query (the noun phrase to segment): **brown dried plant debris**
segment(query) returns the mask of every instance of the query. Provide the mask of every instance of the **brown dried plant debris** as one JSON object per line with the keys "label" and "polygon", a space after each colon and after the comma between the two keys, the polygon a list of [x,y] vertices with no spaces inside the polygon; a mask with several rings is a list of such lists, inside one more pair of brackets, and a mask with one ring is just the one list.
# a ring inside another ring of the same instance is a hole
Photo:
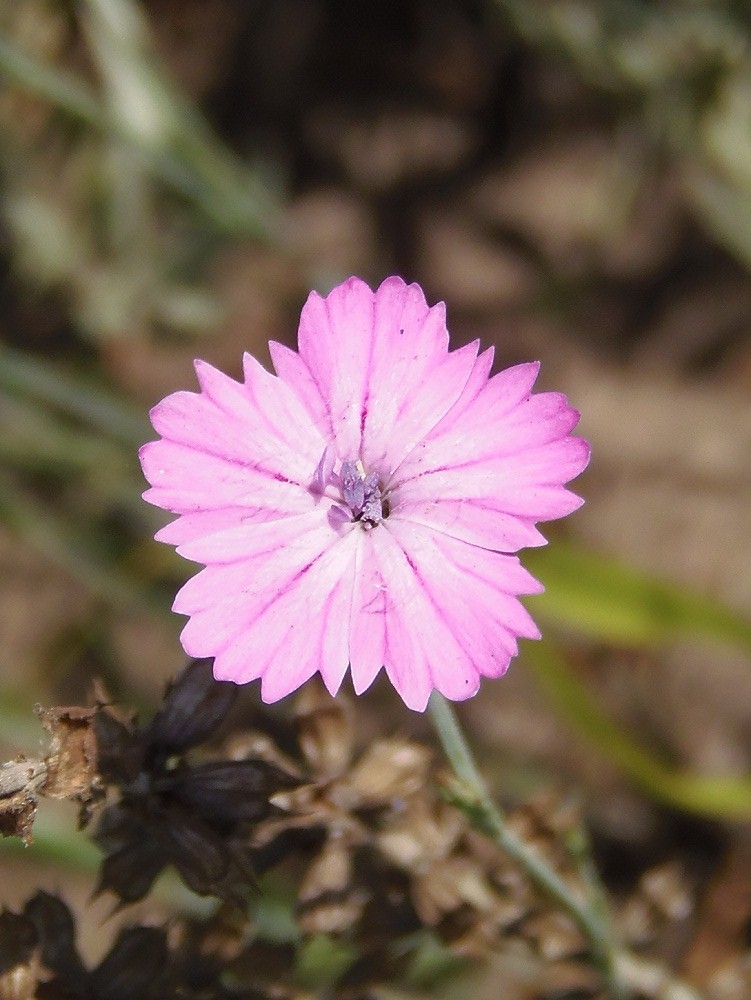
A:
{"label": "brown dried plant debris", "polygon": [[674,861],[667,861],[646,870],[640,878],[634,890],[622,904],[617,914],[619,931],[622,939],[635,949],[653,949],[667,930],[683,925],[696,915],[695,893],[682,866]]}
{"label": "brown dried plant debris", "polygon": [[194,942],[183,933],[177,923],[167,928],[138,925],[122,928],[105,956],[93,969],[87,969],[77,951],[75,919],[64,902],[54,895],[40,891],[25,904],[21,913],[0,911],[0,1000],[158,1000],[265,1000],[268,994],[251,989],[228,990],[221,984],[223,966],[211,954],[189,949]]}
{"label": "brown dried plant debris", "polygon": [[[249,936],[247,926],[243,936],[222,919],[227,913],[222,910],[203,925],[194,925],[175,918],[167,927],[136,925],[121,929],[103,960],[89,970],[77,951],[75,918],[63,901],[57,897],[40,891],[26,903],[21,912],[0,911],[0,1000],[314,1000],[324,994],[319,990],[296,983],[294,950],[288,945],[253,942],[249,948],[237,950],[237,939]],[[325,995],[333,1000],[374,1000],[381,998],[415,997],[414,990],[404,994],[383,983],[393,968],[381,965],[377,987],[369,978],[354,974],[349,983],[327,985]]]}
{"label": "brown dried plant debris", "polygon": [[46,777],[46,769],[43,762],[20,757],[0,765],[0,835],[22,838],[26,845],[30,844],[33,838],[32,828],[37,806],[37,794]]}
{"label": "brown dried plant debris", "polygon": [[[488,958],[512,946],[574,986],[572,996],[596,995],[582,937],[569,918],[549,904],[496,844],[476,830],[454,799],[450,779],[439,770],[429,747],[401,737],[382,737],[359,748],[352,703],[310,683],[298,698],[294,731],[280,724],[277,742],[262,732],[235,728],[216,740],[238,693],[235,685],[214,681],[209,660],[191,662],[167,690],[157,714],[143,726],[111,706],[100,690],[92,708],[58,708],[39,712],[52,742],[45,760],[15,760],[0,768],[0,815],[8,832],[29,837],[38,795],[52,795],[80,802],[82,824],[95,820],[93,837],[105,853],[97,890],[111,890],[122,905],[145,897],[162,868],[171,863],[194,892],[218,897],[224,904],[205,922],[172,921],[167,932],[144,927],[124,930],[100,967],[88,973],[75,955],[72,917],[60,901],[40,893],[21,913],[0,916],[0,1000],[56,1000],[68,997],[173,996],[205,998],[302,998],[295,971],[306,948],[321,942],[348,957],[332,996],[356,1000],[405,981],[419,940],[428,934],[451,958]],[[508,812],[507,821],[514,832],[580,893],[587,893],[587,861],[578,805],[551,793]],[[618,928],[625,943],[659,959],[670,931],[692,916],[693,897],[680,870],[665,864],[646,873],[632,896],[619,907]],[[295,939],[262,940],[245,904],[254,873],[272,867],[295,886]],[[167,975],[154,995],[137,985],[140,951]],[[233,983],[252,983],[252,989],[233,993],[218,984],[230,969]],[[740,962],[722,980],[743,978]]]}
{"label": "brown dried plant debris", "polygon": [[[581,954],[585,943],[567,917],[557,917],[549,927],[547,905],[499,849],[471,828],[465,815],[441,797],[441,777],[428,747],[400,738],[379,738],[360,753],[356,752],[351,704],[340,696],[334,702],[320,686],[308,685],[296,703],[299,741],[309,778],[294,789],[273,795],[272,803],[286,815],[265,820],[256,827],[252,838],[256,848],[267,848],[297,830],[315,834],[313,858],[309,858],[298,894],[298,922],[303,933],[352,936],[353,932],[371,934],[375,913],[386,927],[402,921],[402,930],[433,927],[456,953],[471,956],[486,954],[506,934],[521,935],[541,953],[555,953],[556,958]],[[562,843],[561,826],[579,822],[579,815],[549,798],[514,812],[509,820],[556,867],[570,878],[576,877],[572,861]]]}
{"label": "brown dried plant debris", "polygon": [[95,731],[97,717],[104,706],[97,705],[91,709],[78,707],[46,709],[37,706],[37,713],[50,739],[49,751],[43,759],[28,759],[21,755],[14,760],[0,765],[0,834],[21,837],[28,846],[33,840],[33,825],[39,797],[74,800],[81,805],[82,822],[93,802],[103,794],[103,786],[98,771],[98,741]]}
{"label": "brown dried plant debris", "polygon": [[39,795],[75,800],[81,804],[81,826],[97,816],[93,837],[105,853],[97,891],[111,890],[123,904],[141,900],[165,865],[172,864],[192,891],[242,904],[244,887],[254,884],[248,847],[248,828],[271,815],[270,795],[293,784],[293,779],[273,763],[253,755],[241,760],[198,749],[211,740],[234,703],[237,693],[236,685],[214,681],[209,660],[192,661],[166,691],[161,708],[143,728],[108,704],[105,694],[98,690],[94,707],[38,710],[52,743],[44,761],[14,761],[0,769],[0,830],[31,841],[33,817]]}

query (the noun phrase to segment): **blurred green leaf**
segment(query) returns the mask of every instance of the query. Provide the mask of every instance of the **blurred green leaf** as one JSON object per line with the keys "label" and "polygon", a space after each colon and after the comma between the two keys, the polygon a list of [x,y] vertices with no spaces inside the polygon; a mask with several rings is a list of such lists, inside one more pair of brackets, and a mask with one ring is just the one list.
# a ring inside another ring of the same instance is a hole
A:
{"label": "blurred green leaf", "polygon": [[0,840],[0,857],[23,857],[24,859],[88,873],[95,873],[102,857],[101,851],[87,836],[76,828],[75,809],[73,804],[43,800],[34,821],[33,843],[26,848],[20,839],[10,838]]}
{"label": "blurred green leaf", "polygon": [[551,642],[525,644],[524,661],[531,667],[540,686],[561,716],[580,734],[596,746],[597,750],[642,789],[665,804],[716,819],[746,820],[751,818],[751,779],[697,774],[678,769],[636,741],[601,710],[587,690],[585,683],[577,677]]}
{"label": "blurred green leaf", "polygon": [[[681,639],[698,638],[751,652],[751,623],[712,599],[675,584],[657,580],[614,559],[559,542],[550,548],[525,553],[525,563],[546,586],[546,592],[533,600],[537,617],[607,643],[652,646]],[[678,769],[639,743],[605,715],[580,680],[549,642],[526,645],[524,655],[544,691],[563,718],[634,782],[659,801],[706,816],[737,819],[751,818],[751,779],[699,775]]]}
{"label": "blurred green leaf", "polygon": [[[39,720],[31,711],[34,698],[20,687],[3,684],[0,687],[0,742],[12,752],[17,749],[33,753],[38,749],[40,733]],[[5,664],[0,664],[0,668],[7,677],[11,672],[4,670]]]}
{"label": "blurred green leaf", "polygon": [[687,637],[699,637],[751,651],[751,623],[713,599],[693,592],[688,588],[654,579],[614,559],[558,541],[548,549],[532,550],[524,554],[525,565],[545,584],[546,592],[533,600],[533,610],[537,617],[572,628],[593,638],[617,644],[652,645]]}
{"label": "blurred green leaf", "polygon": [[260,892],[254,895],[248,903],[252,913],[256,936],[260,939],[278,944],[283,943],[297,944],[301,938],[301,932],[295,918],[295,913],[298,902],[298,886],[281,872],[271,871],[264,874],[259,880]]}
{"label": "blurred green leaf", "polygon": [[402,941],[395,942],[394,949],[398,952],[406,942],[410,948],[410,958],[406,977],[408,983],[419,989],[427,989],[466,968],[468,964],[467,959],[454,953],[434,932],[426,929]]}
{"label": "blurred green leaf", "polygon": [[708,173],[701,173],[696,170],[688,173],[684,180],[685,187],[693,202],[693,206],[703,220],[709,230],[725,248],[735,255],[745,268],[751,268],[751,184],[733,183],[725,177],[721,179]]}
{"label": "blurred green leaf", "polygon": [[301,985],[313,989],[329,987],[336,983],[357,958],[357,951],[353,945],[324,934],[319,934],[305,940],[297,954],[296,971],[296,978]]}
{"label": "blurred green leaf", "polygon": [[92,381],[63,368],[6,346],[0,343],[0,388],[56,409],[130,448],[135,448],[154,435],[144,414],[117,397],[113,390],[98,386]]}
{"label": "blurred green leaf", "polygon": [[165,610],[160,603],[151,599],[141,582],[119,569],[110,558],[96,549],[91,540],[91,531],[72,523],[59,511],[54,515],[45,507],[11,475],[0,473],[0,521],[6,524],[11,531],[21,537],[35,549],[68,571],[96,596],[115,607],[126,608],[138,608],[152,614],[157,614]]}

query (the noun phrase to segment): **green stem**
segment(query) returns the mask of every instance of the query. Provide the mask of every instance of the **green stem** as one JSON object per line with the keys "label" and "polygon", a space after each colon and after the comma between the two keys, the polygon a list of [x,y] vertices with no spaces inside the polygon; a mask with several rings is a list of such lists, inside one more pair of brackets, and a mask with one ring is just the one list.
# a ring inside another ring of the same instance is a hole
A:
{"label": "green stem", "polygon": [[[624,1000],[632,995],[636,987],[643,988],[645,977],[642,964],[622,949],[614,938],[610,917],[604,902],[604,892],[592,868],[587,872],[591,898],[584,899],[528,845],[518,837],[508,825],[501,810],[494,802],[480,773],[452,706],[442,695],[434,691],[429,705],[434,727],[447,758],[466,795],[461,802],[473,823],[500,846],[505,852],[527,875],[535,887],[546,895],[571,917],[586,939],[593,960],[603,976],[612,1000]],[[669,994],[679,1000],[702,1000],[690,987],[673,980],[667,971],[661,972],[660,987],[663,991],[667,982],[675,992]]]}

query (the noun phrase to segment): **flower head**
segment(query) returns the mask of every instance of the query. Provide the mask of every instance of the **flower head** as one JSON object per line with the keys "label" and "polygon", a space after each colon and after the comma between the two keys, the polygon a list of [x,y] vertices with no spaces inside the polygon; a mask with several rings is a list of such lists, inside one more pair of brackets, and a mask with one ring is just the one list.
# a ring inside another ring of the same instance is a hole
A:
{"label": "flower head", "polygon": [[587,466],[588,445],[570,434],[579,416],[560,393],[530,394],[539,365],[522,364],[490,377],[493,350],[480,351],[478,342],[450,352],[443,303],[429,308],[419,287],[392,276],[374,292],[361,280],[352,277],[324,298],[312,292],[301,313],[297,352],[272,341],[270,351],[276,374],[270,374],[249,354],[244,357],[244,383],[239,383],[200,360],[195,365],[201,392],[175,392],[151,410],[152,423],[162,439],[145,445],[139,456],[151,488],[143,495],[150,502],[179,516],[155,536],[205,567],[178,592],[173,609],[190,617],[180,638],[190,656],[214,658],[215,677],[242,683],[261,677],[262,698],[270,703],[294,691],[319,670],[330,693],[337,691],[349,666],[356,693],[366,690],[382,667],[409,708],[423,711],[433,688],[455,701],[475,695],[482,678],[504,674],[520,637],[539,638],[538,630],[517,597],[542,591],[512,553],[545,542],[534,523],[570,514],[582,502],[563,486]]}

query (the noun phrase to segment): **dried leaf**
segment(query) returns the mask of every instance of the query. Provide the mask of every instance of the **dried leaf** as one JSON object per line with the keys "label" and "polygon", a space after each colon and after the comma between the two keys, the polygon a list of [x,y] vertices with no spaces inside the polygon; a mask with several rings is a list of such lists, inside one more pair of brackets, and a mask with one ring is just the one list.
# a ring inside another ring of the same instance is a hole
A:
{"label": "dried leaf", "polygon": [[43,761],[30,760],[20,757],[15,760],[0,765],[0,835],[20,837],[27,847],[33,840],[33,824],[37,807],[37,793],[46,776],[46,767]]}
{"label": "dried leaf", "polygon": [[354,736],[351,703],[344,697],[332,698],[321,683],[308,683],[297,697],[295,710],[298,726],[300,746],[311,769],[321,780],[331,779],[340,775],[345,771],[351,760]]}
{"label": "dried leaf", "polygon": [[37,706],[37,713],[51,740],[50,749],[46,757],[47,777],[42,790],[47,797],[66,799],[77,799],[88,803],[97,793],[97,770],[98,764],[97,743],[94,727],[94,718],[100,709],[75,707],[44,709]]}

